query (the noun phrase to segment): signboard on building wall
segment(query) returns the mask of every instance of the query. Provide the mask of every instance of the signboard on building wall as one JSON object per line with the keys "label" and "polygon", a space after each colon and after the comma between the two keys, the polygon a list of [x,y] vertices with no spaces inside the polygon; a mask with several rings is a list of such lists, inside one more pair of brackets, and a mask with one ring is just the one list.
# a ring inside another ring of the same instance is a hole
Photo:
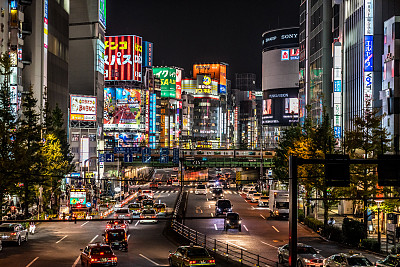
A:
{"label": "signboard on building wall", "polygon": [[154,76],[160,78],[161,86],[161,97],[166,97],[175,98],[176,96],[176,69],[172,68],[164,67],[160,68],[153,68],[153,72]]}
{"label": "signboard on building wall", "polygon": [[149,115],[150,119],[149,124],[150,142],[150,148],[155,149],[156,145],[156,135],[155,137],[156,131],[156,95],[155,93],[151,93],[150,96],[150,113]]}
{"label": "signboard on building wall", "polygon": [[97,107],[97,101],[96,97],[92,96],[91,96],[70,95],[70,120],[81,121],[96,121]]}
{"label": "signboard on building wall", "polygon": [[226,81],[227,69],[226,65],[222,64],[220,66],[220,71],[219,88],[219,93],[222,94],[226,94],[227,92],[227,85]]}
{"label": "signboard on building wall", "polygon": [[106,28],[106,0],[99,0],[99,21],[104,28],[105,30]]}
{"label": "signboard on building wall", "polygon": [[181,99],[182,85],[182,70],[178,69],[176,71],[176,97],[177,99]]}
{"label": "signboard on building wall", "polygon": [[194,65],[193,66],[193,76],[196,80],[197,79],[197,75],[208,75],[219,84],[218,88],[218,92],[221,93],[226,93],[226,85],[227,87],[226,78],[226,65],[224,64],[196,64]]}
{"label": "signboard on building wall", "polygon": [[105,66],[104,77],[106,81],[112,81],[116,80],[123,81],[135,81],[142,82],[142,38],[138,36],[127,35],[125,36],[107,36],[105,39]]}
{"label": "signboard on building wall", "polygon": [[364,0],[364,86],[364,108],[368,109],[373,107],[373,46],[373,42],[374,26],[373,22],[374,18],[374,8],[373,4],[374,0]]}
{"label": "signboard on building wall", "polygon": [[143,41],[143,63],[142,61],[143,67],[152,67],[153,65],[153,45],[154,47],[153,43],[147,41]]}
{"label": "signboard on building wall", "polygon": [[298,88],[288,88],[286,89],[272,89],[264,92],[263,100],[262,123],[264,125],[289,126],[294,123],[298,123],[299,113],[299,109]]}
{"label": "signboard on building wall", "polygon": [[373,71],[373,35],[367,35],[365,36],[364,51],[364,71],[368,72]]}
{"label": "signboard on building wall", "polygon": [[105,65],[104,58],[105,48],[104,44],[101,40],[97,39],[96,50],[96,59],[97,57],[96,66],[96,71],[97,71],[102,74],[104,74],[104,63]]}

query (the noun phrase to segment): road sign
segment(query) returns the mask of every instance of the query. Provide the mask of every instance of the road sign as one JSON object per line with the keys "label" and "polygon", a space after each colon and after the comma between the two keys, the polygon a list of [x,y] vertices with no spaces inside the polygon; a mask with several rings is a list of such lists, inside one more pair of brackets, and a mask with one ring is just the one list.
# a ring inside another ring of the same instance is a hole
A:
{"label": "road sign", "polygon": [[78,172],[74,173],[72,173],[71,172],[70,177],[80,177],[80,173]]}
{"label": "road sign", "polygon": [[173,163],[175,164],[179,164],[179,148],[174,148],[173,151]]}
{"label": "road sign", "polygon": [[124,162],[128,163],[132,163],[133,161],[133,155],[128,153],[125,153],[124,156]]}
{"label": "road sign", "polygon": [[141,147],[114,147],[114,153],[125,153],[136,154],[140,154],[141,152]]}
{"label": "road sign", "polygon": [[114,162],[114,154],[108,153],[106,153],[105,156],[106,162]]}
{"label": "road sign", "polygon": [[142,163],[150,163],[151,161],[151,149],[147,147],[144,147],[142,150]]}
{"label": "road sign", "polygon": [[160,148],[160,163],[163,164],[167,164],[169,161],[169,148]]}
{"label": "road sign", "polygon": [[103,154],[99,154],[99,162],[104,162],[105,160],[105,155]]}
{"label": "road sign", "polygon": [[87,208],[90,208],[91,206],[91,202],[87,202],[86,205]]}

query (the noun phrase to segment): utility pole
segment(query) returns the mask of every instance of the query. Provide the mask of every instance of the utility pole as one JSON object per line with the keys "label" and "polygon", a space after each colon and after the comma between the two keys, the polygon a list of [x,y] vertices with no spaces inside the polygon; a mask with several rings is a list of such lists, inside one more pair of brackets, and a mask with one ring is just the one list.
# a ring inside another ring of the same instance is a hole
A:
{"label": "utility pole", "polygon": [[298,183],[297,178],[298,180],[297,163],[297,157],[290,154],[289,159],[289,267],[297,267],[297,216],[298,210],[297,203],[298,187]]}

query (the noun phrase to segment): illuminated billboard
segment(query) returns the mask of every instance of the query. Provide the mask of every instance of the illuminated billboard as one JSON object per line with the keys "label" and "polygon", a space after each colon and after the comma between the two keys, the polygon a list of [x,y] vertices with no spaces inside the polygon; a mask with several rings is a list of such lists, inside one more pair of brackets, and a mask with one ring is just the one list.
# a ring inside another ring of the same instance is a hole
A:
{"label": "illuminated billboard", "polygon": [[140,90],[135,89],[121,88],[104,88],[104,129],[138,129],[140,125],[141,106],[141,95]]}
{"label": "illuminated billboard", "polygon": [[166,97],[175,98],[176,96],[176,69],[167,67],[163,67],[159,68],[153,68],[153,72],[154,76],[160,78],[161,86],[161,97]]}
{"label": "illuminated billboard", "polygon": [[143,67],[152,67],[153,65],[153,58],[154,54],[153,47],[154,47],[153,43],[147,41],[143,41],[143,63],[142,61]]}
{"label": "illuminated billboard", "polygon": [[99,0],[99,21],[104,28],[105,30],[106,28],[106,0]]}
{"label": "illuminated billboard", "polygon": [[86,189],[71,189],[70,194],[70,203],[71,205],[75,205],[79,204],[82,205],[86,205]]}
{"label": "illuminated billboard", "polygon": [[176,71],[176,97],[177,99],[181,99],[182,87],[182,70],[178,69]]}
{"label": "illuminated billboard", "polygon": [[70,120],[75,121],[96,121],[97,106],[96,97],[92,96],[72,95],[70,95]]}
{"label": "illuminated billboard", "polygon": [[299,109],[298,88],[288,88],[286,89],[272,89],[264,91],[263,101],[262,122],[263,125],[285,126],[289,126],[293,123],[297,123],[299,116]]}
{"label": "illuminated billboard", "polygon": [[219,84],[218,92],[221,93],[226,93],[226,65],[222,64],[196,64],[194,65],[193,66],[193,76],[196,80],[197,79],[197,75],[201,75],[205,74],[210,76],[212,80],[216,80]]}
{"label": "illuminated billboard", "polygon": [[105,64],[104,77],[106,81],[135,81],[142,82],[142,37],[130,35],[124,36],[105,36]]}

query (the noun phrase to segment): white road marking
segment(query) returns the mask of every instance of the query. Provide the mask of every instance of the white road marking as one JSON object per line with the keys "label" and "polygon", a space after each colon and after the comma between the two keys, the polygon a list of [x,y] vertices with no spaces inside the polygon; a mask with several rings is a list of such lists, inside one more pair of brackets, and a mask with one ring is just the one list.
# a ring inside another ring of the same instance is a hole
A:
{"label": "white road marking", "polygon": [[65,235],[65,236],[61,238],[61,239],[56,242],[57,245],[59,243],[64,239],[69,235]]}
{"label": "white road marking", "polygon": [[217,225],[215,223],[214,226],[215,230],[218,230]]}
{"label": "white road marking", "polygon": [[80,255],[79,255],[74,262],[72,266],[73,267],[75,267],[78,263],[78,262],[80,259]]}
{"label": "white road marking", "polygon": [[225,191],[229,194],[232,194],[232,192],[230,191]]}
{"label": "white road marking", "polygon": [[140,256],[152,263],[157,266],[159,266],[159,264],[148,258],[142,254],[139,254],[139,256]]}
{"label": "white road marking", "polygon": [[272,245],[262,241],[260,242],[262,243],[269,246],[277,249],[278,247]]}
{"label": "white road marking", "polygon": [[190,193],[193,193],[193,190],[190,190]]}
{"label": "white road marking", "polygon": [[254,206],[251,206],[251,209],[254,210],[255,209]]}
{"label": "white road marking", "polygon": [[83,226],[87,224],[88,223],[90,222],[88,221],[84,223],[80,226]]}
{"label": "white road marking", "polygon": [[37,257],[34,259],[27,265],[25,266],[27,267],[31,266],[39,257]]}
{"label": "white road marking", "polygon": [[165,193],[165,191],[161,191],[161,193]]}
{"label": "white road marking", "polygon": [[130,235],[130,233],[127,238],[127,241],[129,241]]}
{"label": "white road marking", "polygon": [[275,231],[279,233],[280,231],[274,226],[271,227],[275,230]]}
{"label": "white road marking", "polygon": [[207,200],[208,201],[209,201],[208,197]]}
{"label": "white road marking", "polygon": [[213,217],[213,213],[211,213],[211,217]]}
{"label": "white road marking", "polygon": [[90,241],[88,242],[91,243],[99,236],[97,235]]}
{"label": "white road marking", "polygon": [[264,220],[265,218],[261,213],[260,215]]}
{"label": "white road marking", "polygon": [[244,227],[247,232],[248,230],[248,229],[244,224],[243,227]]}
{"label": "white road marking", "polygon": [[209,208],[211,208],[211,205],[209,205]]}
{"label": "white road marking", "polygon": [[167,195],[170,196],[170,193]]}
{"label": "white road marking", "polygon": [[248,250],[246,248],[239,246],[229,241],[226,241],[227,243],[238,248],[245,250]]}
{"label": "white road marking", "polygon": [[138,225],[139,221],[138,219],[135,225],[136,227]]}

